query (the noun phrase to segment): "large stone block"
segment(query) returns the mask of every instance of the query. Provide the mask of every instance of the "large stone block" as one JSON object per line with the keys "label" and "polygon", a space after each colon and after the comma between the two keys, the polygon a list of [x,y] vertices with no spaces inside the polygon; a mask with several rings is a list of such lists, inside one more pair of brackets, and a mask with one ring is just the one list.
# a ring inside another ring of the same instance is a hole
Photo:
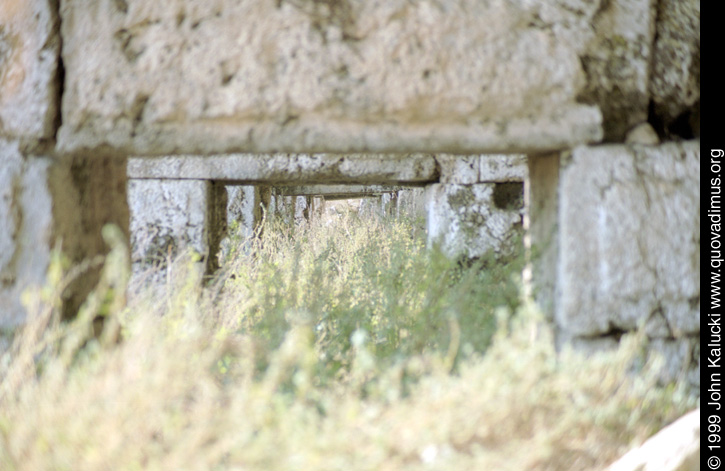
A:
{"label": "large stone block", "polygon": [[480,157],[476,155],[459,155],[441,154],[436,156],[436,160],[440,168],[440,183],[473,184],[479,182],[480,164]]}
{"label": "large stone block", "polygon": [[46,158],[25,158],[18,150],[17,143],[11,143],[0,139],[0,222],[0,330],[14,328],[25,320],[26,313],[21,301],[23,291],[32,286],[40,286],[44,285],[53,242],[53,223],[52,200],[47,184],[48,171],[52,161]]}
{"label": "large stone block", "polygon": [[577,149],[562,162],[560,187],[558,289],[561,304],[557,307],[557,322],[560,328],[575,336],[593,336],[632,330],[646,322],[648,336],[670,338],[700,332],[700,238],[700,154],[699,141],[649,147],[609,146]]}
{"label": "large stone block", "polygon": [[218,246],[225,229],[224,224],[218,220],[214,213],[223,212],[225,221],[227,208],[225,201],[219,201],[215,183],[207,181],[183,180],[128,180],[128,197],[131,216],[130,223],[133,267],[135,276],[152,266],[165,266],[185,249],[191,249],[201,255],[204,271],[208,272],[214,269]]}
{"label": "large stone block", "polygon": [[3,0],[0,4],[0,135],[25,139],[36,139],[52,137],[55,131],[54,123],[58,113],[57,101],[59,96],[58,71],[58,59],[60,47],[57,13],[52,0]]}
{"label": "large stone block", "polygon": [[436,160],[440,168],[440,183],[447,183],[466,184],[496,182],[523,182],[527,176],[526,156],[517,154],[460,155],[441,154],[436,156]]}
{"label": "large stone block", "polygon": [[398,191],[398,197],[397,201],[398,207],[397,211],[399,215],[404,215],[417,218],[425,218],[426,213],[425,190],[424,188],[403,188]]}
{"label": "large stone block", "polygon": [[526,155],[506,154],[501,155],[484,155],[479,157],[479,171],[478,182],[522,182],[526,180],[528,174],[527,159]]}
{"label": "large stone block", "polygon": [[104,147],[132,154],[148,154],[307,151],[407,152],[421,150],[460,153],[559,149],[601,139],[600,114],[596,108],[577,103],[585,82],[580,59],[594,31],[592,26],[598,3],[585,0],[558,0],[551,2],[521,2],[457,0],[447,2],[392,0],[387,2],[302,0],[294,1],[175,0],[159,3],[137,0],[61,0],[65,87],[59,145],[63,152]]}
{"label": "large stone block", "polygon": [[371,154],[338,155],[334,154],[274,154],[270,155],[247,154],[205,156],[169,156],[154,158],[137,157],[129,159],[128,178],[219,180],[223,180],[240,184],[268,183],[297,185],[316,184],[394,184],[401,182],[420,183],[437,181],[438,175],[435,157],[429,154],[399,154],[393,155]]}
{"label": "large stone block", "polygon": [[523,185],[514,183],[483,183],[471,185],[439,184],[426,187],[427,230],[429,241],[440,243],[443,250],[451,256],[465,255],[470,258],[480,257],[490,250],[498,254],[508,253],[513,248],[512,244],[521,227],[523,204]]}
{"label": "large stone block", "polygon": [[244,238],[249,238],[253,236],[256,226],[261,222],[262,216],[262,211],[260,191],[258,187],[252,186],[244,186],[230,185],[226,187],[227,195],[227,224],[231,227],[236,227],[238,235]]}

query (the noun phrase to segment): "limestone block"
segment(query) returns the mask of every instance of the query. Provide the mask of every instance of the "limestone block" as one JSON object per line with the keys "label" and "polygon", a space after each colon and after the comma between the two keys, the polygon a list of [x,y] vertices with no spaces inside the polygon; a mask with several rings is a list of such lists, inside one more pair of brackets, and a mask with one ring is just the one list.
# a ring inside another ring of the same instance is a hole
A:
{"label": "limestone block", "polygon": [[319,184],[317,185],[293,185],[276,187],[277,193],[281,195],[294,196],[314,196],[339,197],[346,197],[353,198],[358,197],[379,195],[383,193],[396,191],[403,187],[391,185],[331,185]]}
{"label": "limestone block", "polygon": [[233,154],[229,155],[198,156],[170,156],[154,158],[137,157],[129,159],[128,170],[129,178],[220,180],[232,181],[241,184],[259,183],[296,184],[392,184],[401,182],[418,183],[432,182],[438,179],[435,158],[428,154],[401,154],[393,155],[371,154],[338,155],[332,154],[275,154],[269,155],[247,154]]}
{"label": "limestone block", "polygon": [[301,223],[301,222],[309,220],[310,202],[310,197],[306,196],[296,196],[294,218],[296,223]]}
{"label": "limestone block", "polygon": [[55,131],[54,122],[58,113],[57,105],[58,97],[58,59],[60,47],[60,39],[58,35],[58,20],[52,0],[3,0],[0,4],[0,135],[34,139],[52,137]]}
{"label": "limestone block", "polygon": [[700,197],[699,192],[700,160],[699,141],[640,147],[610,146],[575,149],[571,156],[563,159],[560,178],[558,291],[557,324],[574,335],[591,336],[619,330],[629,331],[646,322],[649,336],[670,338],[700,331],[700,265]]}
{"label": "limestone block", "polygon": [[401,215],[406,215],[410,217],[421,218],[425,217],[425,188],[406,188],[398,191],[398,213]]}
{"label": "limestone block", "polygon": [[608,467],[604,471],[700,471],[700,409],[698,408],[682,417],[656,434],[639,447],[632,450]]}
{"label": "limestone block", "polygon": [[497,184],[488,183],[469,185],[443,184],[430,185],[426,189],[427,229],[429,241],[441,244],[442,249],[451,256],[465,255],[470,258],[482,256],[489,250],[499,254],[506,253],[512,248],[511,243],[521,226],[523,198],[523,186],[518,184],[518,202],[514,197],[514,204],[501,205],[496,203],[500,189]]}
{"label": "limestone block", "polygon": [[209,256],[210,247],[209,224],[210,217],[207,211],[210,197],[210,182],[189,180],[180,181],[168,180],[128,180],[128,199],[130,211],[131,253],[135,275],[152,266],[164,266],[184,249],[191,249],[205,257]]}
{"label": "limestone block", "polygon": [[484,155],[479,157],[479,173],[478,182],[521,182],[525,181],[528,174],[527,160],[525,155],[511,155],[504,154],[500,155]]}
{"label": "limestone block", "polygon": [[436,160],[440,167],[440,183],[474,184],[479,182],[479,156],[474,156],[442,154],[436,156]]}
{"label": "limestone block", "polygon": [[263,152],[391,152],[426,151],[470,153],[559,149],[601,139],[600,111],[577,101],[586,81],[579,59],[594,32],[592,25],[598,2],[575,0],[536,2],[453,0],[447,2],[394,0],[384,2],[303,0],[293,1],[173,0],[161,3],[142,0],[60,0],[66,89],[63,95],[63,124],[59,133],[59,149],[67,152],[103,146],[130,154],[226,153],[238,151]]}
{"label": "limestone block", "polygon": [[238,235],[244,238],[249,238],[253,236],[255,228],[261,220],[261,200],[258,187],[248,185],[246,186],[230,185],[226,186],[227,196],[227,222],[230,227],[236,227]]}
{"label": "limestone block", "polygon": [[273,190],[272,202],[268,208],[270,213],[279,218],[288,224],[293,224],[296,212],[297,196],[286,196],[279,193],[277,189]]}
{"label": "limestone block", "polygon": [[649,98],[649,68],[651,59],[656,15],[653,0],[618,0],[598,3],[598,9],[592,25],[596,33],[587,44],[587,49],[582,58],[582,63],[587,76],[587,85],[580,95],[583,102],[597,104],[602,111],[605,140],[621,142],[629,129],[640,122],[647,121]]}
{"label": "limestone block", "polygon": [[50,259],[50,253],[53,243],[53,219],[52,200],[47,181],[51,159],[38,157],[24,157],[18,150],[17,142],[10,142],[0,139],[0,226],[0,330],[14,328],[24,321],[26,312],[21,302],[22,293],[32,286],[41,286],[45,284],[46,272]]}
{"label": "limestone block", "polygon": [[655,107],[655,112],[666,126],[700,100],[700,0],[662,0],[657,2],[657,29],[656,40],[654,44],[650,90]]}

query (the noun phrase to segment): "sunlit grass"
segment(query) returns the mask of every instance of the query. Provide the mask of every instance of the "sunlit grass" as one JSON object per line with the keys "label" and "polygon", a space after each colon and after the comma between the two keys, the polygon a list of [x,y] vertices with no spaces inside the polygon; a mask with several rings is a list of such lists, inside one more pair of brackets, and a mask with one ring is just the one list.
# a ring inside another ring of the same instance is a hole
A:
{"label": "sunlit grass", "polygon": [[[601,469],[628,448],[698,403],[677,385],[656,386],[656,364],[640,365],[638,338],[626,338],[619,351],[586,359],[570,352],[555,353],[547,327],[530,303],[519,298],[520,259],[458,263],[426,247],[421,229],[409,220],[358,220],[350,215],[334,225],[314,224],[292,228],[268,220],[259,240],[233,240],[236,247],[215,279],[203,281],[191,255],[169,266],[164,286],[154,286],[122,308],[120,284],[125,283],[124,247],[110,237],[115,247],[104,269],[104,280],[76,320],[62,325],[57,318],[61,262],[53,264],[50,286],[27,297],[35,318],[17,338],[0,363],[0,470],[414,470],[532,470]],[[91,324],[100,316],[105,318],[105,333],[96,339]]]}

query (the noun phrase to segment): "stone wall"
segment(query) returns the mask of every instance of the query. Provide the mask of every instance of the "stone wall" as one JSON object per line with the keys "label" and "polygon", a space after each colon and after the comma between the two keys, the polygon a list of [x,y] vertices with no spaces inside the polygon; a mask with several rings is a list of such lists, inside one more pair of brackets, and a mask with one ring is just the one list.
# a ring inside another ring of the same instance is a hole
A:
{"label": "stone wall", "polygon": [[[116,223],[128,234],[130,200],[135,261],[147,260],[155,238],[173,233],[197,246],[209,271],[226,227],[228,185],[258,185],[260,205],[272,204],[271,186],[313,184],[428,185],[429,233],[451,252],[477,256],[505,241],[511,229],[523,224],[532,265],[526,274],[539,303],[556,325],[562,341],[581,345],[607,344],[644,322],[653,345],[682,360],[698,349],[699,278],[693,255],[699,251],[696,181],[697,143],[675,143],[699,137],[700,0],[566,0],[514,2],[447,1],[287,1],[3,0],[0,6],[0,286],[4,324],[23,322],[20,292],[43,278],[51,247],[62,238],[62,249],[74,263],[95,258],[107,250],[100,233],[104,223]],[[94,283],[98,270],[89,270],[66,291],[65,308],[71,314]],[[200,198],[186,199],[169,188],[177,185]],[[524,179],[527,215],[518,205]],[[125,164],[128,158],[129,196],[127,200]]]}
{"label": "stone wall", "polygon": [[490,252],[499,257],[513,253],[516,244],[520,243],[523,235],[524,195],[524,182],[527,172],[525,155],[479,155],[471,156],[439,155],[438,159],[441,170],[440,184],[427,186],[425,197],[427,230],[430,243],[438,243],[445,252],[452,256],[464,255],[470,258],[478,258]]}
{"label": "stone wall", "polygon": [[699,384],[700,280],[700,142],[662,144],[658,146],[622,146],[581,147],[562,155],[530,158],[531,189],[528,204],[532,222],[530,247],[535,259],[534,278],[540,281],[535,294],[548,311],[556,327],[560,344],[569,343],[587,350],[615,346],[622,334],[643,328],[654,349],[662,352],[667,359],[668,379],[684,374],[692,384]]}

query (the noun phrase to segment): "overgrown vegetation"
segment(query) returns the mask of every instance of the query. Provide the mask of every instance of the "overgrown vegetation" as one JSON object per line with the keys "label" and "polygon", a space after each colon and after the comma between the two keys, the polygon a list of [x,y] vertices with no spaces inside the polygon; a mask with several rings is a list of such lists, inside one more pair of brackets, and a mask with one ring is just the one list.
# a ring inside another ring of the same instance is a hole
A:
{"label": "overgrown vegetation", "polygon": [[[516,275],[522,267],[519,257],[500,264],[485,259],[469,265],[449,260],[435,250],[427,250],[419,228],[406,219],[360,221],[352,215],[331,226],[318,222],[293,228],[268,220],[258,241],[237,240],[218,277],[203,283],[192,255],[175,261],[155,285],[123,307],[125,248],[109,228],[107,235],[114,248],[106,262],[103,279],[77,318],[68,324],[58,322],[59,295],[64,279],[58,259],[52,266],[47,287],[26,297],[34,317],[0,361],[0,470],[414,470],[554,470],[602,468],[628,448],[697,404],[678,386],[656,387],[657,363],[639,363],[637,338],[624,339],[620,351],[585,359],[570,352],[556,355],[547,329],[528,302],[520,299]],[[105,317],[104,332],[95,337],[92,322]]]}

